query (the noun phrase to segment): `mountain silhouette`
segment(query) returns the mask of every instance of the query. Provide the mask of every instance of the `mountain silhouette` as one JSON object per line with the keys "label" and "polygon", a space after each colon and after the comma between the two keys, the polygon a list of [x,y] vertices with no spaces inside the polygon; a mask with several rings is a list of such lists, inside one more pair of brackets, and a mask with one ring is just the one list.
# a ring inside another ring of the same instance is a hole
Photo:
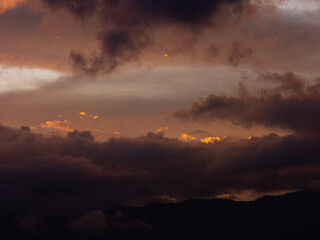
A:
{"label": "mountain silhouette", "polygon": [[266,196],[250,202],[239,202],[231,200],[221,199],[204,200],[198,199],[192,199],[177,203],[154,203],[141,207],[120,207],[102,211],[97,211],[77,216],[37,216],[30,213],[18,216],[1,216],[0,232],[4,239],[86,239],[94,240],[99,239],[184,239],[260,239],[264,240],[283,239],[320,239],[320,192],[301,191],[278,196]]}

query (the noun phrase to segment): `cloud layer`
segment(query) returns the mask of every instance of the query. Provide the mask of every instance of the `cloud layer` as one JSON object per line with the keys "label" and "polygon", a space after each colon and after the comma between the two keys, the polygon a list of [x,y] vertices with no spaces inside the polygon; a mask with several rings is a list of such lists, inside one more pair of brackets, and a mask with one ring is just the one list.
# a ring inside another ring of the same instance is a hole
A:
{"label": "cloud layer", "polygon": [[91,210],[101,209],[124,204],[135,204],[153,201],[175,201],[195,197],[209,197],[235,190],[244,190],[249,189],[258,192],[312,188],[318,185],[320,168],[318,160],[320,155],[319,147],[320,139],[318,134],[295,134],[283,137],[272,134],[267,136],[235,141],[226,139],[216,143],[186,143],[173,139],[166,138],[161,134],[150,133],[145,136],[134,138],[125,138],[111,139],[105,142],[96,142],[89,132],[72,131],[65,137],[45,137],[31,132],[27,126],[18,130],[1,126],[0,131],[0,176],[1,180],[0,191],[3,197],[0,204],[2,213],[31,211],[55,214],[76,213]]}
{"label": "cloud layer", "polygon": [[[83,21],[90,16],[94,16],[98,18],[100,22],[98,38],[100,47],[100,52],[93,54],[89,57],[84,56],[82,53],[71,51],[70,58],[74,64],[75,71],[79,73],[85,73],[91,75],[95,75],[99,73],[107,73],[115,69],[117,65],[132,59],[138,59],[142,51],[154,41],[153,36],[156,30],[169,25],[175,25],[182,29],[190,32],[199,33],[204,26],[208,26],[214,24],[219,24],[218,22],[214,23],[213,18],[221,14],[230,15],[241,13],[250,2],[246,0],[201,0],[197,1],[189,0],[185,1],[179,0],[141,0],[143,1],[119,0],[115,1],[111,0],[82,0],[72,1],[50,0],[42,0],[43,3],[51,9],[56,10],[64,9]],[[241,58],[248,56],[247,52],[240,52],[236,45],[232,53]],[[232,58],[231,62],[239,61]]]}
{"label": "cloud layer", "polygon": [[282,75],[278,74],[266,74],[260,77],[266,80],[277,83],[278,87],[271,89],[263,89],[258,96],[248,94],[245,88],[242,87],[242,96],[234,97],[223,95],[216,95],[212,94],[205,98],[201,98],[197,101],[192,103],[190,107],[176,112],[174,115],[177,118],[197,120],[225,120],[246,127],[251,127],[257,124],[269,127],[278,127],[295,131],[315,131],[319,133],[320,129],[319,125],[320,119],[320,84],[318,80],[313,84],[307,84],[306,81],[298,77],[292,73],[287,73]]}

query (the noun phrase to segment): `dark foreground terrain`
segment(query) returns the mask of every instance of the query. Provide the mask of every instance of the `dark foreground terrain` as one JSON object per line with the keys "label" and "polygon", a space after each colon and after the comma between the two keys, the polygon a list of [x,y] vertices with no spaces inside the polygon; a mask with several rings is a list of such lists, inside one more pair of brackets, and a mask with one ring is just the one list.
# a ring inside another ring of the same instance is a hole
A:
{"label": "dark foreground terrain", "polygon": [[78,216],[38,216],[31,213],[25,213],[13,216],[1,216],[0,229],[1,239],[108,239],[259,239],[307,239],[320,239],[320,193],[303,191],[274,197],[264,197],[251,202],[238,202],[220,199],[210,200],[189,200],[175,204],[152,204],[142,207],[121,207],[104,211],[97,211]]}

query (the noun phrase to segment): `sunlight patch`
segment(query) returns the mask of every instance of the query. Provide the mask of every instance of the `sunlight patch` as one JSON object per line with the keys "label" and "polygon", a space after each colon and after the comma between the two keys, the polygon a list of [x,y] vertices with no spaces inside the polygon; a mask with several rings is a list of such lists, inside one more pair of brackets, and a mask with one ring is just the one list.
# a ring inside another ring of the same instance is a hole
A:
{"label": "sunlight patch", "polygon": [[36,89],[45,84],[53,82],[64,74],[54,71],[45,69],[29,68],[11,67],[3,65],[0,65],[0,94],[8,92],[17,91],[28,91]]}

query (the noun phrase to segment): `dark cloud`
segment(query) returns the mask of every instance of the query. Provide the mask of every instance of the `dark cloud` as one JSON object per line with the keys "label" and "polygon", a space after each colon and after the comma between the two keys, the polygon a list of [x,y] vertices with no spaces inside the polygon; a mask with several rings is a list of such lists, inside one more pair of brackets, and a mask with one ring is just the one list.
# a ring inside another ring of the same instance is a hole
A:
{"label": "dark cloud", "polygon": [[[244,6],[250,2],[246,0],[200,0],[196,1],[192,0],[135,0],[131,1],[125,0],[77,0],[70,2],[71,1],[55,0],[41,0],[47,5],[53,9],[65,8],[77,17],[83,17],[87,15],[101,11],[104,13],[110,13],[111,16],[105,15],[103,16],[107,19],[118,25],[122,24],[126,25],[135,24],[148,24],[146,20],[154,22],[165,21],[176,22],[186,24],[202,24],[209,21],[213,14],[226,8],[230,7],[238,11],[243,10]],[[119,11],[130,14],[126,16],[117,16],[111,12]]]}
{"label": "dark cloud", "polygon": [[143,49],[150,45],[152,41],[152,32],[157,29],[169,24],[174,25],[197,32],[204,26],[211,25],[213,17],[222,13],[241,13],[249,2],[246,0],[201,0],[197,1],[191,0],[124,0],[78,0],[74,1],[52,0],[42,0],[46,6],[54,10],[63,9],[67,10],[80,19],[85,20],[87,16],[94,15],[100,19],[101,26],[98,26],[101,30],[98,37],[100,45],[100,52],[92,57],[86,57],[79,53],[72,52],[70,56],[75,68],[78,73],[85,73],[93,76],[99,73],[107,73],[111,71],[118,65],[133,59],[138,59]]}
{"label": "dark cloud", "polygon": [[206,99],[201,98],[197,101],[192,103],[190,107],[186,109],[178,111],[174,114],[175,117],[184,119],[201,120],[226,120],[238,125],[246,127],[251,127],[256,124],[263,125],[269,127],[277,127],[297,131],[320,131],[319,123],[320,119],[320,86],[319,81],[310,85],[303,80],[292,73],[288,73],[283,75],[275,74],[268,74],[261,76],[264,80],[277,83],[278,87],[271,89],[263,89],[258,96],[250,95],[242,88],[242,95],[238,97],[234,97],[223,95],[209,95]]}
{"label": "dark cloud", "polygon": [[75,213],[96,210],[124,204],[145,203],[158,199],[179,200],[195,197],[208,197],[234,190],[249,189],[258,192],[308,188],[319,181],[319,160],[320,152],[319,147],[320,139],[318,134],[297,134],[281,137],[275,134],[246,140],[231,141],[227,139],[215,144],[193,143],[184,143],[174,139],[165,138],[162,134],[150,133],[146,136],[134,138],[113,138],[105,142],[96,142],[88,132],[73,132],[64,137],[53,136],[45,137],[31,132],[25,128],[19,130],[5,127],[0,127],[0,192],[2,196],[0,206],[2,214],[9,213],[34,212],[57,214]]}
{"label": "dark cloud", "polygon": [[245,47],[240,46],[240,44],[236,42],[234,42],[231,49],[230,55],[228,56],[228,60],[230,64],[236,67],[239,66],[240,62],[241,62],[252,55],[253,52],[252,49],[248,48],[243,48]]}

